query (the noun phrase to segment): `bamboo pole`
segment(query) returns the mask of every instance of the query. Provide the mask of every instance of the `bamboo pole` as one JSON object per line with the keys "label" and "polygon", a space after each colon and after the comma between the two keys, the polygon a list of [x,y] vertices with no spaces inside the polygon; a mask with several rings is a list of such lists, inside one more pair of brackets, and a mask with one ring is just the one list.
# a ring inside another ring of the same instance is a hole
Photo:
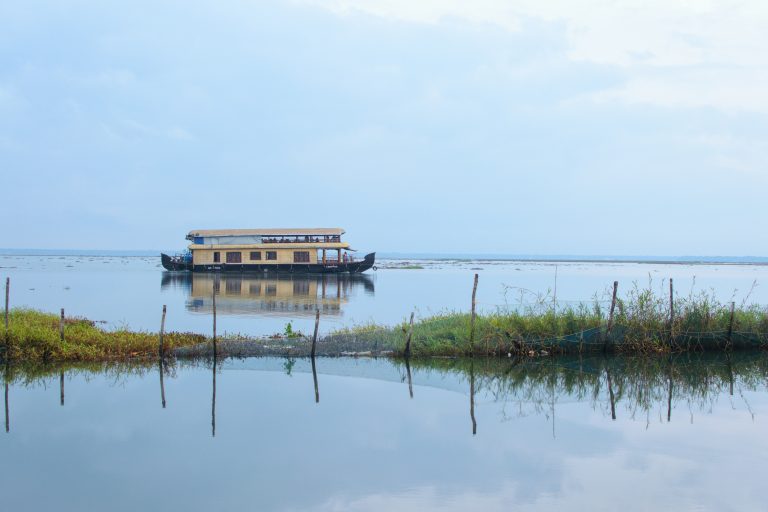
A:
{"label": "bamboo pole", "polygon": [[64,308],[61,308],[60,317],[59,327],[60,333],[60,341],[64,343],[64,324],[65,312]]}
{"label": "bamboo pole", "polygon": [[319,309],[316,310],[314,330],[311,347],[311,358],[314,359],[316,354],[316,346],[318,334],[320,315]]}
{"label": "bamboo pole", "polygon": [[216,281],[214,281],[214,286],[212,298],[213,327],[213,356],[215,361],[217,354],[216,324]]}
{"label": "bamboo pole", "polygon": [[557,311],[557,284],[558,270],[558,266],[559,265],[555,264],[555,273],[554,282],[553,303],[553,309],[556,314]]}
{"label": "bamboo pole", "polygon": [[9,337],[8,333],[9,327],[9,298],[10,278],[8,277],[6,278],[5,295],[5,315],[4,317],[5,331],[6,345],[8,342]]}
{"label": "bamboo pole", "polygon": [[673,284],[673,280],[671,277],[669,280],[669,302],[670,312],[668,329],[669,329],[668,339],[668,343],[671,350],[673,343],[674,334],[673,336],[674,320],[674,305]]}
{"label": "bamboo pole", "polygon": [[669,320],[670,326],[670,330],[671,330],[674,320],[674,309],[673,286],[673,280],[674,279],[670,278],[669,283],[669,289],[670,311],[670,316]]}
{"label": "bamboo pole", "polygon": [[735,302],[731,302],[730,312],[729,325],[727,335],[727,348],[731,348],[733,328],[735,308]]}
{"label": "bamboo pole", "polygon": [[618,281],[614,281],[613,286],[613,290],[611,306],[610,308],[605,341],[603,349],[604,353],[606,351],[608,342],[611,340],[611,334],[613,326],[614,314],[617,296]]}
{"label": "bamboo pole", "polygon": [[408,334],[406,340],[404,355],[406,359],[410,357],[411,353],[411,343],[413,330],[414,318],[414,312],[412,312],[410,316],[410,326]]}
{"label": "bamboo pole", "polygon": [[[164,331],[166,315],[166,305],[163,305],[162,312],[162,316],[159,337],[159,358],[162,360],[164,357]],[[162,377],[162,371],[161,374]]]}
{"label": "bamboo pole", "polygon": [[475,273],[474,278],[474,282],[473,286],[471,307],[470,328],[470,355],[474,356],[474,341],[475,329],[476,307],[476,294],[478,282],[478,275],[479,274]]}

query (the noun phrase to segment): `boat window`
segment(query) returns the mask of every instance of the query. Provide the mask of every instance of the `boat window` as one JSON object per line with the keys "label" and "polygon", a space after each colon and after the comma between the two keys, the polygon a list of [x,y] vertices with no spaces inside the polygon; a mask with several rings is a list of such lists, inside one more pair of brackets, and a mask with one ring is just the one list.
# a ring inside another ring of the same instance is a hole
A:
{"label": "boat window", "polygon": [[261,257],[261,251],[251,251],[250,254],[250,260],[252,261],[259,260],[263,259]]}
{"label": "boat window", "polygon": [[213,260],[215,263],[219,263],[220,261],[220,252],[214,252],[213,255]]}
{"label": "boat window", "polygon": [[277,260],[277,252],[275,251],[266,251],[266,260]]}
{"label": "boat window", "polygon": [[310,261],[309,252],[307,251],[294,251],[294,262],[301,263],[307,263]]}
{"label": "boat window", "polygon": [[241,263],[242,259],[242,256],[241,252],[227,252],[226,255],[226,262],[229,263]]}

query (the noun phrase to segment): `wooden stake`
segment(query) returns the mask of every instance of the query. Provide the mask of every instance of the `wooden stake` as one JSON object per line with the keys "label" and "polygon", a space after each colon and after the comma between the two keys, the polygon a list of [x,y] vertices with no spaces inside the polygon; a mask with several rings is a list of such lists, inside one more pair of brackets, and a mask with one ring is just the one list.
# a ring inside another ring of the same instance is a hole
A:
{"label": "wooden stake", "polygon": [[411,351],[411,343],[413,330],[414,316],[413,311],[410,316],[410,326],[408,334],[406,340],[404,355],[406,359],[410,357]]}
{"label": "wooden stake", "polygon": [[[166,315],[166,305],[163,305],[162,312],[162,316],[159,337],[159,356],[161,360],[164,358],[164,330]],[[161,372],[161,378],[162,376],[162,370]]]}
{"label": "wooden stake", "polygon": [[735,302],[731,302],[730,314],[729,325],[727,335],[727,347],[730,348],[732,340],[733,326],[734,320],[735,306]]}
{"label": "wooden stake", "polygon": [[213,319],[213,356],[215,361],[217,354],[216,326],[216,281],[214,281],[214,287],[212,299]]}
{"label": "wooden stake", "polygon": [[60,405],[64,407],[65,401],[64,378],[64,371],[60,372]]}
{"label": "wooden stake", "polygon": [[476,272],[474,276],[474,281],[472,295],[471,311],[470,326],[470,355],[474,355],[474,339],[475,329],[476,307],[476,294],[478,282],[478,275]]}
{"label": "wooden stake", "polygon": [[669,283],[670,305],[670,317],[669,319],[670,329],[671,331],[672,327],[674,320],[674,309],[673,286],[673,280],[674,279],[670,278]]}
{"label": "wooden stake", "polygon": [[611,338],[611,334],[613,325],[614,313],[616,303],[617,295],[618,281],[614,281],[613,288],[612,300],[610,309],[607,327],[606,338],[603,349],[604,353],[606,351],[608,342]]}
{"label": "wooden stake", "polygon": [[320,314],[320,312],[317,308],[313,336],[311,348],[311,358],[314,359],[316,354],[316,346],[318,334]]}
{"label": "wooden stake", "polygon": [[556,313],[557,309],[557,283],[558,265],[555,265],[555,275],[554,282],[553,303],[553,309]]}
{"label": "wooden stake", "polygon": [[5,331],[6,343],[8,339],[9,319],[9,298],[10,278],[6,277],[5,296],[5,315],[4,319],[5,327]]}
{"label": "wooden stake", "polygon": [[64,308],[61,308],[60,319],[60,339],[62,343],[64,340],[64,323],[65,313]]}

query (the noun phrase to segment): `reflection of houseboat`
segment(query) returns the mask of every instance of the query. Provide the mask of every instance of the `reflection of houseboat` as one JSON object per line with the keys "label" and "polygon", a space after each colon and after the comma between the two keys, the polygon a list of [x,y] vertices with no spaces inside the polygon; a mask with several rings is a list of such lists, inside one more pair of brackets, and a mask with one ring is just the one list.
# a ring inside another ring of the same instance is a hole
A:
{"label": "reflection of houseboat", "polygon": [[307,228],[303,229],[245,229],[223,230],[194,230],[185,237],[192,242],[189,246],[189,254],[182,256],[161,255],[162,265],[166,270],[217,271],[267,271],[313,273],[359,273],[374,267],[375,253],[367,254],[361,261],[352,256],[349,244],[341,240],[344,230],[337,228]]}
{"label": "reflection of houseboat", "polygon": [[222,274],[197,272],[180,274],[174,273],[163,274],[162,288],[175,287],[186,288],[189,295],[186,306],[189,311],[209,314],[212,310],[212,297],[215,289],[217,313],[236,315],[267,314],[299,316],[312,316],[317,308],[323,313],[332,315],[341,314],[342,306],[361,289],[367,294],[374,294],[374,282],[368,275],[303,275],[271,274],[266,276],[262,273]]}

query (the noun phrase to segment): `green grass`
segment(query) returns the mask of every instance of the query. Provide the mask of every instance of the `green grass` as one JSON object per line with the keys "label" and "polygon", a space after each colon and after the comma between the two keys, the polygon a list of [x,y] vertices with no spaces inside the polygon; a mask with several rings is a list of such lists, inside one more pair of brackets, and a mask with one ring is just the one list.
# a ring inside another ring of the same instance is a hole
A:
{"label": "green grass", "polygon": [[[533,302],[508,306],[478,315],[475,320],[474,344],[470,343],[470,314],[466,312],[446,312],[419,319],[414,325],[411,349],[412,356],[461,356],[542,355],[547,353],[608,351],[628,354],[643,353],[659,353],[768,347],[768,310],[764,306],[743,304],[735,307],[731,325],[731,304],[720,302],[710,293],[674,297],[674,319],[670,322],[669,295],[635,286],[616,301],[611,332],[607,328],[611,300],[595,300],[590,304],[560,305],[546,296]],[[66,318],[64,343],[59,338],[59,316],[27,309],[14,309],[10,314],[9,353],[4,354],[5,344],[0,339],[0,353],[16,361],[104,361],[141,358],[156,358],[158,353],[158,333],[123,330],[109,331],[99,328],[88,319]],[[372,323],[335,331],[321,340],[323,354],[337,355],[344,351],[366,351],[403,354],[409,323],[404,321],[396,326],[382,326]],[[170,354],[175,348],[197,346],[211,341],[200,334],[171,332],[165,334],[165,349]],[[301,334],[286,326],[286,339],[295,344],[308,342]],[[264,341],[247,337],[229,335],[229,341]],[[264,354],[272,349],[263,346]]]}
{"label": "green grass", "polygon": [[[623,297],[617,299],[611,332],[607,330],[610,302],[596,300],[590,304],[558,305],[546,296],[530,304],[500,308],[493,312],[476,315],[473,347],[470,343],[470,314],[465,312],[447,312],[420,319],[414,324],[411,351],[413,356],[503,355],[536,352],[570,352],[609,351],[631,353],[674,352],[768,346],[768,310],[763,306],[742,304],[734,309],[732,332],[729,343],[730,304],[718,302],[710,293],[675,298],[674,319],[670,324],[669,296],[635,286]],[[338,331],[331,336],[353,336],[361,340],[377,339],[380,347],[386,346],[399,353],[403,352],[409,325],[406,321],[394,327],[370,325]]]}
{"label": "green grass", "polygon": [[[157,333],[125,330],[107,331],[98,327],[90,320],[79,318],[65,318],[64,341],[60,340],[59,323],[59,316],[30,309],[12,309],[9,315],[9,330],[5,339],[1,339],[0,349],[5,357],[20,361],[99,361],[158,357],[159,338]],[[164,336],[164,346],[167,352],[177,347],[189,346],[205,342],[206,336],[189,333],[167,332]]]}

